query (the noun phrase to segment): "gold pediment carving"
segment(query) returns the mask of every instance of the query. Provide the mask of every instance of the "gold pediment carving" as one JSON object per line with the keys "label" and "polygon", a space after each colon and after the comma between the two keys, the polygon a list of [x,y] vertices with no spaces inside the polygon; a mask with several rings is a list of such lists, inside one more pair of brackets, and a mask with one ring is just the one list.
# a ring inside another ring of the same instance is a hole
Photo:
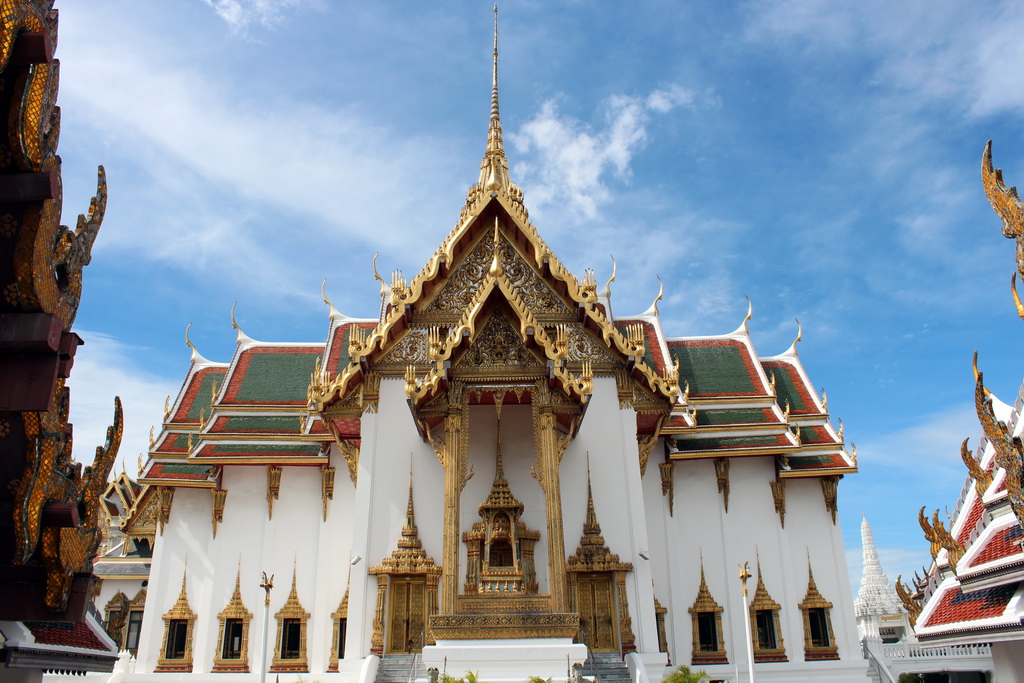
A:
{"label": "gold pediment carving", "polygon": [[536,374],[544,371],[544,364],[528,349],[516,330],[503,314],[495,312],[485,324],[471,346],[455,364],[455,368],[461,371],[488,372],[503,375],[526,372],[530,374]]}
{"label": "gold pediment carving", "polygon": [[[484,231],[473,249],[459,264],[437,294],[421,309],[423,314],[433,317],[442,313],[456,318],[469,306],[480,283],[485,279],[494,258],[494,243]],[[503,237],[498,244],[498,261],[503,272],[513,287],[521,294],[526,305],[534,314],[542,317],[547,315],[566,316],[572,313],[569,307],[527,262],[524,257]]]}

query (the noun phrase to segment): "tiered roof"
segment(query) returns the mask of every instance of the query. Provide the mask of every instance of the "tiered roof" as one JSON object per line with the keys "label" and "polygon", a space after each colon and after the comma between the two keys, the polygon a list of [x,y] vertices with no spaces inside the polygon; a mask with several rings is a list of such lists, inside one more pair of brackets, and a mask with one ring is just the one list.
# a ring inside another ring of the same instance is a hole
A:
{"label": "tiered roof", "polygon": [[[964,442],[961,455],[969,472],[948,533],[935,517],[932,524],[922,524],[932,545],[934,562],[929,572],[916,634],[922,641],[981,642],[1024,639],[1024,547],[1024,495],[1021,488],[1024,469],[1024,420],[1019,419],[1024,405],[1024,388],[1013,406],[1000,401],[986,387],[975,356],[975,405],[984,436],[973,454]],[[1017,269],[1024,277],[1024,209],[1014,188],[1005,188],[1001,172],[993,168],[989,141],[982,159],[982,179],[990,202],[1003,222],[1003,235],[1018,240]],[[1024,319],[1024,308],[1013,289],[1019,315]]]}
{"label": "tiered roof", "polygon": [[[502,365],[507,381],[490,388],[478,381],[465,398],[471,403],[529,403],[541,384],[569,408],[556,415],[573,434],[584,416],[595,374],[616,376],[620,403],[636,410],[636,437],[650,445],[659,435],[668,438],[668,457],[677,460],[765,455],[779,456],[779,477],[834,476],[857,471],[855,457],[846,452],[841,432],[831,426],[825,402],[810,384],[794,346],[779,356],[759,358],[751,343],[746,320],[734,333],[715,336],[668,338],[656,304],[641,315],[615,318],[610,309],[610,284],[599,294],[592,270],[579,279],[555,256],[529,218],[521,189],[510,180],[501,129],[495,45],[488,137],[478,181],[470,187],[457,222],[419,273],[409,281],[397,270],[389,283],[378,275],[382,300],[379,318],[356,320],[331,310],[331,328],[324,344],[271,344],[256,342],[239,333],[238,349],[229,364],[210,363],[194,352],[189,375],[153,447],[143,482],[215,487],[217,472],[209,466],[267,463],[310,465],[325,462],[322,446],[332,438],[358,448],[362,410],[375,410],[380,377],[404,377],[413,419],[425,440],[442,419],[437,408],[455,380],[477,373],[496,357],[515,359]],[[498,349],[484,348],[500,336]]]}
{"label": "tiered roof", "polygon": [[307,412],[306,394],[309,378],[323,358],[325,345],[315,343],[264,343],[249,338],[239,328],[235,353],[230,363],[214,363],[202,357],[193,346],[190,370],[176,400],[168,404],[161,434],[151,443],[150,458],[139,478],[142,483],[154,485],[214,488],[217,484],[220,467],[226,464],[256,465],[268,464],[321,465],[327,463],[326,447],[333,438],[323,422]]}

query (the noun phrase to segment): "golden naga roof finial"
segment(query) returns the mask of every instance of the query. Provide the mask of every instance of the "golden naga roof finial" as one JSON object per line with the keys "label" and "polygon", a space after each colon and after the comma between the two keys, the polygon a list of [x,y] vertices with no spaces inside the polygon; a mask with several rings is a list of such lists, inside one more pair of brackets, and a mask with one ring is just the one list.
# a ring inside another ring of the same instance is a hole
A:
{"label": "golden naga roof finial", "polygon": [[659,314],[658,306],[658,302],[663,299],[664,291],[664,286],[663,281],[660,275],[656,275],[659,282],[659,292],[652,304],[649,310],[653,315],[658,316]]}
{"label": "golden naga roof finial", "polygon": [[326,277],[322,279],[321,292],[323,301],[329,308],[329,319],[332,321],[341,314],[336,309],[326,295],[325,288],[327,279]]}
{"label": "golden naga roof finial", "polygon": [[185,339],[187,348],[191,349],[191,362],[194,364],[207,362],[205,358],[200,354],[190,339],[189,332],[192,324],[191,322],[186,326]]}
{"label": "golden naga roof finial", "polygon": [[988,396],[992,393],[984,386],[982,376],[978,369],[978,351],[974,350],[972,365],[973,373],[977,385],[984,396]]}
{"label": "golden naga roof finial", "polygon": [[1024,206],[1019,197],[1015,187],[1006,188],[1003,179],[1001,169],[994,169],[991,154],[992,141],[988,140],[984,150],[981,171],[984,189],[991,205],[1002,221],[1002,231],[1004,236],[1017,241],[1017,267],[1024,277]]}
{"label": "golden naga roof finial", "polygon": [[792,355],[797,355],[797,345],[802,339],[802,326],[799,320],[795,319],[796,324],[797,322],[798,329],[796,337],[793,342],[789,350]]}
{"label": "golden naga roof finial", "polygon": [[373,267],[373,271],[375,279],[380,282],[380,296],[382,297],[386,294],[387,284],[383,278],[381,277],[376,268],[376,263],[379,253],[375,253],[372,261]]}
{"label": "golden naga roof finial", "polygon": [[748,322],[752,319],[753,308],[751,298],[745,295],[748,305],[748,311],[741,324],[736,330],[732,332],[730,336],[735,336],[740,334],[749,336]]}
{"label": "golden naga roof finial", "polygon": [[236,343],[242,343],[245,341],[249,341],[250,339],[242,330],[238,324],[235,317],[235,309],[237,305],[237,301],[233,303],[231,310],[231,320],[233,329],[237,330]]}
{"label": "golden naga roof finial", "polygon": [[613,255],[609,255],[613,263],[613,271],[611,276],[607,282],[601,295],[607,298],[611,296],[611,284],[615,281],[616,277],[617,269],[617,264],[615,259]]}
{"label": "golden naga roof finial", "polygon": [[1024,307],[1018,294],[1016,287],[1016,272],[1011,277],[1011,291],[1015,304],[1018,316],[1024,319]]}

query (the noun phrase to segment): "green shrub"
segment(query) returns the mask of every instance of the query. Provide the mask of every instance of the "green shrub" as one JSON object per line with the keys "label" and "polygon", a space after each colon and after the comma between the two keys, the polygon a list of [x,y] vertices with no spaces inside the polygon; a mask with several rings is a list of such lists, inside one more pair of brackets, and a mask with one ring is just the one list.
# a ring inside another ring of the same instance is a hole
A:
{"label": "green shrub", "polygon": [[665,678],[663,683],[701,683],[708,680],[707,673],[703,670],[695,671],[691,671],[689,667],[685,665],[680,665]]}

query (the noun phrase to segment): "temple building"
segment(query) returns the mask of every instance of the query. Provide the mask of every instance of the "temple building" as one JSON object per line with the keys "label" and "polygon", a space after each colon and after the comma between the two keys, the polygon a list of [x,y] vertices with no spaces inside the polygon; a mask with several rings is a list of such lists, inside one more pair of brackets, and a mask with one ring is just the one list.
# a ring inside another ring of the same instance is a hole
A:
{"label": "temple building", "polygon": [[101,539],[103,520],[100,499],[119,448],[122,431],[121,402],[113,397],[112,424],[92,463],[79,463],[72,458],[73,427],[68,420],[71,397],[67,383],[81,338],[72,330],[83,294],[83,272],[104,216],[107,186],[100,166],[97,187],[87,214],[79,216],[74,230],[62,224],[62,162],[57,153],[61,116],[57,101],[60,62],[54,57],[59,22],[52,0],[4,0],[0,14],[0,270],[0,516],[0,680],[29,683],[41,680],[44,672],[111,672],[118,652],[103,630],[91,599],[98,584],[91,567]]}
{"label": "temple building", "polygon": [[[124,624],[114,631],[138,647],[131,681],[256,680],[262,665],[281,680],[408,680],[434,668],[459,677],[471,669],[484,681],[571,678],[574,663],[617,667],[657,682],[677,663],[707,670],[713,679],[734,681],[745,670],[748,631],[759,681],[865,681],[866,669],[858,638],[837,511],[837,483],[858,468],[793,346],[775,356],[758,356],[748,332],[749,315],[727,334],[671,337],[655,303],[641,315],[613,315],[610,292],[615,275],[600,289],[592,270],[580,278],[569,272],[531,223],[522,190],[509,177],[498,102],[496,29],[490,114],[484,159],[454,225],[417,275],[379,278],[381,300],[365,303],[376,316],[352,319],[330,306],[325,339],[308,343],[259,342],[237,329],[237,349],[227,362],[208,361],[195,348],[180,393],[167,402],[163,425],[154,436],[122,527],[122,540],[152,553],[140,630],[131,631],[132,590],[100,597]],[[737,567],[747,563],[751,569],[749,618]]]}
{"label": "temple building", "polygon": [[[983,434],[972,449],[965,438],[960,453],[968,473],[947,529],[937,510],[929,519],[923,508],[918,519],[929,543],[933,563],[926,575],[909,587],[898,581],[897,588],[912,618],[919,642],[933,646],[991,644],[994,676],[999,683],[1016,683],[1024,680],[1024,494],[1021,487],[1024,470],[1024,420],[1019,419],[1024,405],[1024,388],[1010,405],[988,391],[975,353],[975,406]],[[1014,188],[1005,188],[1001,172],[993,168],[990,141],[983,154],[982,179],[990,202],[1003,222],[1003,235],[1017,241],[1017,273],[1024,277],[1024,208]],[[1016,273],[1011,291],[1019,314],[1024,320],[1024,308],[1016,292]]]}

